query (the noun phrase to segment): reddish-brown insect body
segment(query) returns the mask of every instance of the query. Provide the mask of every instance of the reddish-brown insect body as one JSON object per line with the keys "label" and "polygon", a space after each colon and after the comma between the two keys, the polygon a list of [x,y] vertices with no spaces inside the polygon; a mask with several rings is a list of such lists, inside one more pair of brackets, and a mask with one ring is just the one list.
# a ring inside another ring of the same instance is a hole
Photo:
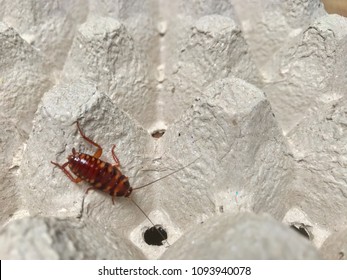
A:
{"label": "reddish-brown insect body", "polygon": [[[131,188],[127,177],[123,175],[119,169],[120,165],[119,161],[114,151],[115,144],[112,149],[112,154],[115,164],[113,165],[99,159],[102,154],[102,147],[83,134],[78,122],[77,123],[78,129],[82,137],[91,144],[97,147],[97,151],[92,155],[77,152],[73,147],[72,154],[68,156],[68,161],[62,165],[54,162],[50,162],[60,168],[72,182],[78,183],[81,181],[85,181],[93,185],[87,189],[87,192],[92,189],[99,190],[109,194],[112,196],[112,202],[114,203],[115,196],[121,196],[128,197],[131,193],[133,189]],[[67,165],[76,178],[66,169]]]}
{"label": "reddish-brown insect body", "polygon": [[[123,175],[119,169],[120,165],[119,161],[114,151],[115,144],[112,149],[112,154],[115,164],[110,164],[99,159],[102,154],[102,150],[101,146],[93,141],[84,134],[77,121],[77,127],[84,140],[98,148],[97,151],[92,155],[77,152],[73,147],[72,152],[68,157],[68,161],[61,165],[51,161],[51,163],[60,168],[72,182],[77,183],[85,181],[92,185],[92,186],[87,189],[86,193],[92,189],[102,191],[111,195],[113,204],[116,196],[120,196],[129,197],[133,190],[137,190],[148,186],[154,183],[164,179],[182,170],[195,162],[198,158],[192,162],[162,177],[151,182],[135,188],[131,188],[127,177]],[[157,231],[167,243],[170,247],[169,243],[166,237],[159,231],[154,223],[135,201],[130,198],[130,199],[135,205],[152,224]],[[72,172],[77,177],[74,177],[71,173]],[[67,169],[68,165],[71,172]]]}

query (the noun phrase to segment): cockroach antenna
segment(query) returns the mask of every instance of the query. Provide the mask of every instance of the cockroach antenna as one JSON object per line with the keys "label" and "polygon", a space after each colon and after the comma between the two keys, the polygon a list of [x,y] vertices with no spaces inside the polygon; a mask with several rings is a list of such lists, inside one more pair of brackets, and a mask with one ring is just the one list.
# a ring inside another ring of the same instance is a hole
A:
{"label": "cockroach antenna", "polygon": [[[153,184],[170,176],[186,168],[196,162],[200,157],[199,157],[195,159],[195,160],[184,166],[157,179],[141,186],[132,189],[133,191],[136,190],[146,187]],[[128,197],[136,206],[151,223],[163,239],[164,240],[166,240],[166,242],[170,247],[170,244],[160,231],[157,228],[153,222],[148,216],[134,200],[130,197]]]}
{"label": "cockroach antenna", "polygon": [[[113,145],[111,152],[115,163],[113,164],[100,160],[103,150],[101,146],[85,135],[80,126],[78,120],[76,123],[78,131],[85,141],[97,148],[97,149],[93,155],[82,153],[73,148],[71,153],[65,163],[61,164],[51,161],[51,163],[63,171],[63,172],[72,182],[77,183],[84,181],[88,182],[91,186],[87,189],[86,194],[87,194],[89,190],[98,190],[109,194],[112,198],[112,203],[114,204],[116,196],[128,197],[145,216],[151,223],[161,236],[167,243],[170,247],[170,244],[148,216],[139,206],[136,202],[129,197],[133,190],[141,189],[166,178],[178,172],[194,163],[199,157],[192,162],[158,179],[134,189],[130,185],[128,178],[122,174],[119,168],[120,166],[120,162],[115,153],[115,145]],[[82,207],[82,211],[83,213],[84,200],[83,198]]]}
{"label": "cockroach antenna", "polygon": [[168,245],[169,246],[171,246],[167,239],[167,237],[163,237],[165,236],[159,231],[161,230],[158,230],[156,226],[153,222],[149,217],[136,202],[130,197],[128,197],[134,204],[143,214],[150,222],[152,224],[159,234]]}
{"label": "cockroach antenna", "polygon": [[155,183],[164,179],[184,169],[188,167],[197,161],[200,157],[199,155],[199,157],[195,159],[195,160],[184,166],[172,172],[167,174],[164,176],[157,179],[153,181],[138,187],[136,187],[132,189],[133,191],[136,190],[143,188]]}

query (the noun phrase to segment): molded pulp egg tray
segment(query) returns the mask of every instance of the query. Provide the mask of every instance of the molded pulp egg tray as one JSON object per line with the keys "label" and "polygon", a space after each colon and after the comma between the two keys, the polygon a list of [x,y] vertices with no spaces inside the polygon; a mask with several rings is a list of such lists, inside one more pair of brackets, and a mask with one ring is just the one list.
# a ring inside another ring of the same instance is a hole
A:
{"label": "molded pulp egg tray", "polygon": [[[0,107],[1,117],[0,152],[1,156],[0,181],[0,258],[6,259],[347,259],[347,19],[337,15],[327,15],[319,0],[295,1],[269,0],[265,1],[211,0],[187,1],[127,1],[1,0],[0,5]],[[114,205],[108,193],[92,190],[87,193],[88,182],[74,183],[50,161],[64,164],[73,149],[93,156],[97,148],[83,139],[77,128],[77,120],[85,135],[103,147],[101,160],[114,164],[111,151],[114,144],[122,173],[127,176],[134,190],[129,197],[116,197]],[[148,187],[134,189],[152,182]]]}

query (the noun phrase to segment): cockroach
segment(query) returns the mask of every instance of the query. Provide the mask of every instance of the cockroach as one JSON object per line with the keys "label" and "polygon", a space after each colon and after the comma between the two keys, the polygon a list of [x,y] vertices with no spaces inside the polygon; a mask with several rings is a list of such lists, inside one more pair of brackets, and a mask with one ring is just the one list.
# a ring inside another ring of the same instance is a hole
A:
{"label": "cockroach", "polygon": [[[86,191],[86,195],[91,189],[105,192],[112,196],[112,203],[114,204],[116,196],[121,196],[128,197],[137,207],[151,223],[156,228],[153,222],[134,200],[129,197],[133,190],[141,189],[170,176],[194,163],[197,159],[189,164],[178,169],[160,178],[139,187],[132,188],[127,177],[120,172],[120,162],[114,151],[116,146],[113,144],[112,151],[112,156],[115,162],[114,165],[99,159],[101,156],[103,151],[100,145],[96,143],[85,135],[80,127],[78,120],[76,123],[79,132],[84,140],[97,148],[96,152],[92,155],[78,152],[73,147],[72,152],[68,157],[66,162],[61,165],[58,163],[51,161],[51,163],[60,168],[72,182],[77,183],[84,181],[88,182],[91,186]],[[66,169],[67,165],[76,178]],[[160,231],[158,230],[161,236],[165,239]]]}

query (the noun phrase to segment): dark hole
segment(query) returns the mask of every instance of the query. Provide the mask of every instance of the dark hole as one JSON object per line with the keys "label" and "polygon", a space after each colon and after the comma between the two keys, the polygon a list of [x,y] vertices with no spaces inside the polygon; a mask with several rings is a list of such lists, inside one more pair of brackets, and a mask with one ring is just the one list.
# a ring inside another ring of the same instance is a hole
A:
{"label": "dark hole", "polygon": [[306,238],[310,240],[310,234],[304,226],[296,225],[291,225],[290,228],[291,228],[296,231],[296,232],[300,234]]}
{"label": "dark hole", "polygon": [[145,242],[149,245],[162,246],[163,244],[163,242],[161,241],[167,240],[167,232],[160,226],[158,226],[154,227],[154,226],[147,229],[144,234],[144,238]]}
{"label": "dark hole", "polygon": [[152,137],[157,138],[159,138],[163,136],[166,130],[164,129],[159,129],[161,130],[157,130],[153,132],[152,132],[151,136],[152,134]]}

